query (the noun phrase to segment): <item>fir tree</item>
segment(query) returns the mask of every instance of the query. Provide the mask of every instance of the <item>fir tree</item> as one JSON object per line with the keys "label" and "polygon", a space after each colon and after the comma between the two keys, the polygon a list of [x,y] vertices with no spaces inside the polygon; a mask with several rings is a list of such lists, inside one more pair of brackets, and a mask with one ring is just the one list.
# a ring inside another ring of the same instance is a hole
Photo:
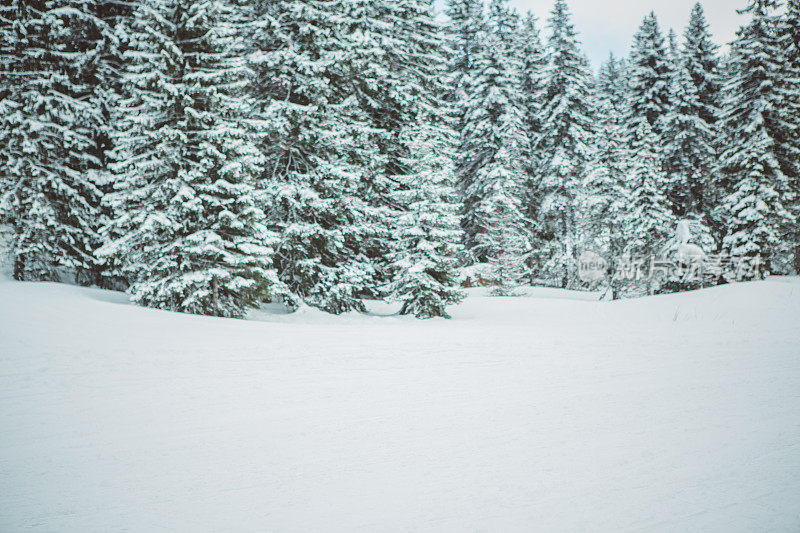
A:
{"label": "fir tree", "polygon": [[259,188],[269,227],[281,236],[275,252],[275,265],[281,280],[296,299],[333,313],[364,309],[363,295],[374,288],[376,274],[371,259],[367,256],[365,243],[373,243],[384,219],[362,199],[365,185],[374,174],[369,162],[377,152],[369,117],[354,93],[355,76],[363,57],[363,47],[353,48],[347,43],[345,32],[353,27],[352,15],[336,2],[321,0],[300,3],[288,1],[266,4],[255,13],[253,51],[249,58],[254,72],[252,93],[260,105],[255,114],[261,147],[266,157],[265,169]]}
{"label": "fir tree", "polygon": [[[604,120],[600,122],[595,153],[583,188],[584,192],[581,221],[582,249],[599,248],[606,251],[609,257],[618,257],[623,251],[623,214],[628,207],[629,193],[627,186],[626,166],[628,153],[625,147],[625,138],[622,126],[611,120]],[[608,116],[614,114],[607,109],[608,103],[604,102],[598,111],[600,116]]]}
{"label": "fir tree", "polygon": [[693,9],[685,35],[685,42],[671,86],[673,106],[664,120],[664,166],[667,176],[668,195],[675,215],[680,217],[695,216],[708,220],[714,199],[711,180],[716,162],[717,122],[719,115],[719,91],[717,49],[710,36],[702,8],[698,2]]}
{"label": "fir tree", "polygon": [[487,35],[485,47],[477,60],[477,74],[470,99],[467,104],[468,109],[458,162],[457,177],[462,195],[463,207],[462,225],[465,229],[467,248],[479,262],[495,256],[497,251],[486,233],[493,224],[493,211],[484,207],[490,192],[494,186],[493,181],[500,174],[516,184],[508,194],[521,194],[520,187],[525,178],[525,170],[520,155],[529,141],[524,130],[522,113],[518,106],[520,101],[518,73],[508,61],[509,52],[497,35]]}
{"label": "fir tree", "polygon": [[781,133],[789,129],[775,106],[778,97],[776,89],[780,84],[781,68],[777,42],[774,30],[774,9],[776,5],[772,0],[752,0],[743,12],[751,16],[752,20],[738,32],[732,47],[729,71],[731,76],[726,83],[722,130],[726,133],[725,148],[721,155],[722,179],[720,185],[727,194],[718,208],[720,217],[726,222],[726,234],[723,241],[724,250],[734,256],[752,257],[760,255],[770,270],[772,259],[786,247],[781,230],[795,221],[782,203],[788,191],[788,180],[781,168],[778,143]]}
{"label": "fir tree", "polygon": [[126,53],[128,95],[121,110],[119,145],[122,159],[118,167],[117,191],[108,200],[120,216],[106,228],[111,240],[99,251],[102,256],[116,258],[130,278],[132,300],[142,305],[184,312],[241,318],[247,308],[267,299],[275,280],[271,266],[273,238],[264,226],[264,215],[256,205],[251,184],[263,162],[243,124],[243,115],[249,110],[242,93],[247,74],[242,61],[236,58],[234,44],[239,28],[227,22],[238,18],[233,6],[217,1],[183,3],[171,0],[160,0],[139,4],[130,31],[131,47]]}
{"label": "fir tree", "polygon": [[672,72],[666,47],[655,14],[651,12],[643,21],[634,37],[634,42],[630,57],[628,73],[630,77],[629,100],[629,114],[626,120],[631,135],[638,129],[641,121],[646,120],[648,124],[658,135],[661,131],[661,121],[670,109],[670,85]]}
{"label": "fir tree", "polygon": [[783,68],[778,89],[780,96],[779,105],[784,127],[778,142],[779,147],[778,155],[782,171],[787,177],[791,194],[788,206],[791,210],[796,222],[787,229],[788,238],[794,243],[794,272],[800,274],[800,139],[800,88],[800,0],[788,0],[786,10],[779,20],[779,46],[784,55],[782,62]]}
{"label": "fir tree", "polygon": [[596,90],[598,101],[598,108],[602,108],[599,121],[610,120],[617,124],[621,124],[625,115],[627,115],[626,102],[628,90],[627,63],[625,59],[618,59],[611,52],[609,58],[601,64],[597,77]]}
{"label": "fir tree", "polygon": [[539,30],[536,25],[536,18],[529,12],[524,19],[520,29],[519,43],[519,53],[521,58],[520,69],[521,105],[523,116],[523,124],[528,141],[523,148],[521,156],[526,168],[526,180],[524,184],[523,198],[525,214],[531,220],[535,219],[538,206],[542,199],[537,197],[537,183],[536,179],[538,164],[538,153],[533,149],[538,143],[543,132],[541,124],[543,106],[546,100],[546,91],[547,55],[541,41]]}
{"label": "fir tree", "polygon": [[515,291],[523,279],[528,268],[528,256],[531,252],[530,237],[530,222],[524,215],[520,198],[519,181],[516,175],[508,170],[513,168],[512,156],[504,147],[495,154],[494,164],[483,169],[480,183],[484,184],[483,195],[480,202],[475,207],[478,217],[485,222],[484,231],[477,235],[479,248],[486,251],[486,258],[494,267],[499,283],[494,290],[495,294],[503,296],[515,295]]}
{"label": "fir tree", "polygon": [[[449,84],[452,91],[451,100],[455,107],[454,111],[457,118],[456,131],[461,136],[466,124],[467,101],[472,90],[472,84],[476,76],[477,57],[482,47],[481,41],[484,29],[483,4],[482,0],[449,0],[447,14],[450,21],[450,27],[452,54]],[[464,139],[459,136],[459,143]]]}
{"label": "fir tree", "polygon": [[[636,261],[642,260],[646,263],[663,251],[673,233],[676,221],[669,207],[668,201],[659,189],[665,179],[660,163],[657,150],[658,138],[645,122],[641,122],[633,136],[627,180],[630,190],[629,203],[621,218],[621,226],[624,230],[625,252]],[[652,284],[655,280],[647,278],[647,290],[652,293],[654,288]]]}
{"label": "fir tree", "polygon": [[97,16],[97,3],[61,0],[21,1],[3,2],[0,12],[1,55],[0,76],[3,87],[0,91],[0,181],[4,192],[0,207],[2,217],[14,227],[15,237],[12,246],[15,279],[61,280],[64,274],[74,275],[79,283],[98,282],[101,268],[92,255],[100,242],[97,230],[102,219],[99,207],[102,194],[97,185],[104,181],[103,146],[98,147],[98,140],[104,130],[103,103],[103,75],[107,73],[104,61],[114,40],[112,29]]}
{"label": "fir tree", "polygon": [[548,276],[560,278],[561,286],[566,286],[572,275],[571,268],[577,236],[576,232],[578,192],[587,172],[592,156],[594,118],[593,81],[586,58],[580,50],[565,2],[557,0],[550,20],[551,36],[549,42],[546,98],[541,117],[542,134],[537,141],[536,150],[539,154],[537,194],[542,200],[537,213],[542,238],[546,241],[544,252],[549,258],[544,268]]}
{"label": "fir tree", "polygon": [[399,217],[395,237],[399,245],[391,257],[394,277],[390,292],[393,298],[404,302],[400,314],[413,314],[419,318],[448,317],[445,306],[460,302],[464,295],[457,289],[457,255],[460,250],[461,233],[455,202],[452,145],[454,141],[452,133],[447,136],[447,130],[428,117],[421,116],[419,125],[407,132],[412,149],[408,166],[415,169],[414,173],[407,176],[408,183],[396,193],[398,203],[407,207],[406,211]]}

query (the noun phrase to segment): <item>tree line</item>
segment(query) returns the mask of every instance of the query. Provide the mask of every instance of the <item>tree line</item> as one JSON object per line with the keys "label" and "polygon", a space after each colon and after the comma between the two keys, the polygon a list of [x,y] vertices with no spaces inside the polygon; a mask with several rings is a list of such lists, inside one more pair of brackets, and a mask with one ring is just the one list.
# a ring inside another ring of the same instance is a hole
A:
{"label": "tree line", "polygon": [[133,301],[146,306],[207,315],[238,317],[265,300],[311,305],[329,312],[363,311],[365,299],[388,298],[402,302],[402,313],[422,317],[447,316],[446,306],[459,301],[458,272],[465,264],[490,263],[504,288],[526,281],[576,285],[575,262],[579,250],[594,248],[610,255],[652,253],[673,234],[677,220],[691,220],[703,247],[733,255],[765,257],[770,272],[789,272],[799,245],[800,1],[749,0],[742,11],[747,20],[724,57],[714,43],[700,4],[695,5],[683,36],[663,34],[653,13],[641,23],[628,58],[609,58],[595,76],[582,50],[565,1],[558,0],[544,25],[531,14],[522,17],[502,0],[450,0],[447,23],[438,20],[429,0],[133,0],[1,0],[0,11],[0,220],[12,228],[13,275],[20,280],[66,280],[128,290]]}

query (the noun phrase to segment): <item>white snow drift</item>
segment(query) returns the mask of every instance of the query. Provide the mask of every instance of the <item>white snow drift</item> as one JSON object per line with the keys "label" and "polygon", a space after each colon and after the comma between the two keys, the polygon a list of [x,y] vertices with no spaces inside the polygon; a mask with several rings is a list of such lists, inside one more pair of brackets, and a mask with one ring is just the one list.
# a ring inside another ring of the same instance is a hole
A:
{"label": "white snow drift", "polygon": [[692,293],[610,303],[592,301],[593,295],[532,289],[526,298],[492,298],[474,291],[449,321],[373,315],[333,317],[309,309],[290,316],[265,310],[245,322],[174,314],[128,306],[123,295],[62,285],[0,282],[0,530],[5,531],[458,531],[791,531],[800,526],[800,280],[776,278],[763,282],[727,286]]}

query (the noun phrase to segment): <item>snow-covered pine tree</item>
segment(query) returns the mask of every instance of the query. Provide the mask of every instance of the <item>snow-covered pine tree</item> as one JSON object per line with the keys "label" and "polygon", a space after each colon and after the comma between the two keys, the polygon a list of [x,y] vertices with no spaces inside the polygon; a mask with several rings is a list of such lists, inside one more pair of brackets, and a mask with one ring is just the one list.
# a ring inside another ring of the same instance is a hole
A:
{"label": "snow-covered pine tree", "polygon": [[104,61],[114,40],[112,28],[97,16],[97,3],[92,1],[54,0],[4,2],[0,12],[0,52],[2,56],[0,102],[0,182],[3,186],[2,216],[15,230],[13,243],[14,275],[17,279],[59,280],[66,274],[83,283],[98,282],[101,268],[92,255],[99,243],[98,226],[101,220],[99,183],[103,169],[103,147],[97,144],[105,127],[102,111]]}
{"label": "snow-covered pine tree", "polygon": [[537,178],[537,196],[543,198],[536,214],[541,237],[545,242],[543,252],[548,261],[544,266],[544,275],[559,279],[561,287],[566,287],[571,280],[573,272],[579,190],[586,176],[592,157],[595,113],[592,75],[586,58],[580,49],[565,0],[556,0],[549,23],[551,34],[549,41],[546,97],[541,116],[541,134],[534,149],[538,152]]}
{"label": "snow-covered pine tree", "polygon": [[[488,34],[485,39],[485,45],[478,55],[475,78],[470,99],[467,103],[467,112],[458,161],[457,177],[463,203],[462,225],[466,233],[467,247],[477,261],[481,262],[497,256],[499,251],[486,234],[495,223],[492,219],[494,212],[485,205],[495,185],[491,183],[500,176],[509,183],[517,184],[509,190],[504,186],[504,194],[522,195],[520,188],[525,179],[525,167],[519,156],[529,141],[525,133],[522,114],[518,105],[520,101],[518,72],[508,60],[509,51],[497,35]],[[520,220],[518,225],[523,226],[527,224]],[[519,195],[516,201],[521,202]]]}
{"label": "snow-covered pine tree", "polygon": [[684,33],[684,43],[681,53],[682,67],[687,70],[692,82],[696,89],[699,106],[698,111],[699,116],[706,124],[713,125],[719,120],[720,110],[721,89],[720,62],[718,54],[719,47],[715,43],[709,29],[702,5],[698,2],[692,9],[688,26]]}
{"label": "snow-covered pine tree", "polygon": [[668,112],[671,106],[670,91],[671,72],[668,54],[655,14],[651,12],[644,19],[634,37],[634,41],[628,65],[629,80],[628,113],[626,120],[629,134],[634,135],[639,128],[639,123],[644,119],[658,136],[661,131],[661,120]]}
{"label": "snow-covered pine tree", "polygon": [[[489,0],[487,14],[487,31],[491,32],[498,36],[509,51],[514,50],[519,46],[518,35],[520,19],[518,13],[508,5],[509,0]],[[520,58],[515,54],[509,52],[509,60],[519,62]]]}
{"label": "snow-covered pine tree", "polygon": [[482,46],[482,37],[485,26],[482,0],[448,0],[447,13],[450,23],[449,27],[451,54],[449,85],[452,92],[450,99],[454,106],[454,112],[457,120],[455,126],[456,132],[459,136],[459,143],[464,141],[462,134],[464,130],[467,111],[467,101],[472,91],[472,84],[476,76],[476,65],[477,57]]}
{"label": "snow-covered pine tree", "polygon": [[598,101],[598,108],[602,108],[598,120],[610,120],[617,124],[621,124],[627,113],[626,109],[628,88],[627,61],[616,57],[611,52],[608,59],[601,64],[598,73],[596,85],[596,93]]}
{"label": "snow-covered pine tree", "polygon": [[541,40],[540,32],[536,25],[536,19],[530,11],[525,17],[520,27],[519,43],[520,67],[521,107],[523,115],[523,123],[528,142],[521,152],[521,157],[525,167],[527,177],[523,189],[523,207],[526,215],[530,220],[534,220],[541,200],[536,194],[538,190],[537,184],[538,153],[533,149],[542,133],[541,124],[542,110],[546,100],[546,93],[547,55]]}
{"label": "snow-covered pine tree", "polygon": [[603,118],[598,122],[597,140],[593,158],[583,186],[582,204],[580,220],[581,249],[596,249],[604,251],[609,258],[618,258],[624,250],[622,215],[627,208],[630,194],[627,186],[626,165],[630,163],[626,158],[629,153],[625,148],[625,136],[623,127],[612,118],[615,114],[610,107],[610,102],[602,101],[598,109],[598,116]]}
{"label": "snow-covered pine tree", "polygon": [[708,213],[708,200],[706,191],[715,166],[715,133],[711,126],[700,118],[698,93],[686,70],[681,67],[672,83],[674,103],[673,108],[663,121],[663,131],[664,145],[662,149],[664,170],[666,174],[665,189],[673,213],[679,217],[697,216],[705,217]]}
{"label": "snow-covered pine tree", "polygon": [[531,252],[530,237],[530,228],[532,224],[524,215],[519,188],[519,176],[512,170],[515,166],[514,156],[504,145],[496,153],[492,164],[480,170],[479,181],[483,186],[483,195],[479,204],[475,206],[477,217],[485,223],[484,230],[476,236],[478,248],[486,251],[486,258],[494,267],[499,284],[493,290],[494,294],[505,296],[516,295],[516,290],[523,280],[529,267],[528,256]]}
{"label": "snow-covered pine tree", "polygon": [[361,198],[369,161],[378,152],[371,140],[370,120],[354,93],[354,74],[362,56],[362,48],[352,48],[346,39],[356,39],[356,34],[345,35],[354,22],[337,1],[311,0],[305,2],[283,1],[259,5],[251,25],[256,29],[251,42],[253,50],[249,57],[254,73],[251,91],[259,104],[255,114],[262,150],[266,157],[265,171],[260,182],[260,204],[266,212],[269,227],[281,236],[275,252],[275,263],[280,279],[294,296],[305,303],[332,313],[364,310],[363,295],[375,287],[375,271],[371,259],[366,256],[364,243],[373,241],[384,219]]}
{"label": "snow-covered pine tree", "polygon": [[[676,71],[672,79],[671,90],[673,106],[663,121],[663,165],[667,176],[666,191],[673,213],[680,218],[694,218],[708,228],[711,223],[711,215],[714,200],[712,180],[716,164],[716,147],[718,134],[716,125],[719,115],[719,91],[717,49],[710,36],[702,8],[698,2],[692,10],[690,21],[685,33],[685,42]],[[711,233],[708,229],[703,234]]]}
{"label": "snow-covered pine tree", "polygon": [[457,268],[462,236],[455,198],[452,149],[455,135],[433,117],[419,115],[417,126],[405,131],[411,151],[407,166],[414,171],[405,176],[407,183],[396,191],[398,204],[405,206],[405,210],[398,218],[394,236],[398,245],[391,256],[393,276],[390,292],[392,298],[404,302],[400,314],[413,314],[419,318],[448,317],[445,306],[460,302],[464,295],[457,289]]}
{"label": "snow-covered pine tree", "polygon": [[[442,136],[449,137],[451,108],[444,103],[447,96],[447,59],[443,54],[444,37],[443,26],[435,21],[431,2],[427,0],[368,0],[370,10],[357,19],[368,25],[366,33],[372,36],[373,43],[352,75],[357,80],[356,93],[371,122],[383,166],[376,169],[375,178],[362,189],[362,197],[383,216],[382,231],[377,234],[369,253],[379,274],[378,282],[383,283],[389,281],[394,271],[386,259],[392,255],[398,240],[390,237],[399,215],[411,208],[399,201],[409,184],[407,176],[416,174],[412,153],[418,150],[408,132],[428,128],[443,128]],[[513,33],[517,26],[511,11],[502,13],[504,31]],[[363,46],[364,38],[355,43]]]}
{"label": "snow-covered pine tree", "polygon": [[120,111],[118,189],[108,200],[119,215],[106,230],[111,239],[98,253],[102,256],[115,258],[130,278],[132,300],[142,305],[190,313],[241,318],[247,309],[268,298],[276,277],[271,268],[273,235],[264,227],[264,215],[256,205],[252,182],[261,170],[262,158],[242,120],[249,109],[242,93],[248,74],[235,46],[239,34],[236,7],[218,0],[206,1],[149,0],[138,5],[130,29],[130,49],[125,52],[127,95]]}
{"label": "snow-covered pine tree", "polygon": [[784,206],[783,199],[788,192],[788,179],[781,168],[778,138],[788,128],[775,103],[779,98],[776,88],[781,84],[782,67],[779,63],[782,56],[775,33],[775,8],[777,4],[774,0],[750,0],[747,7],[740,12],[750,15],[751,20],[739,30],[732,46],[729,68],[730,77],[725,85],[722,128],[725,135],[724,147],[720,159],[722,175],[720,188],[727,193],[718,207],[719,216],[725,221],[726,231],[722,249],[733,256],[750,257],[760,256],[769,272],[774,257],[784,252],[787,246],[782,229],[794,223],[794,219]]}
{"label": "snow-covered pine tree", "polygon": [[785,13],[779,18],[779,46],[784,55],[782,63],[783,69],[778,90],[780,94],[779,104],[785,130],[778,141],[779,147],[778,155],[782,170],[787,177],[791,194],[787,205],[795,219],[795,224],[787,230],[788,237],[794,244],[794,272],[800,274],[800,152],[800,101],[800,0],[788,0]]}
{"label": "snow-covered pine tree", "polygon": [[[670,209],[668,201],[661,191],[665,178],[658,155],[658,138],[645,121],[641,121],[631,140],[627,181],[630,192],[627,206],[621,217],[621,226],[624,232],[625,253],[630,255],[634,261],[642,260],[646,263],[661,252],[674,232],[676,220]],[[648,292],[653,290],[652,279],[647,279]]]}

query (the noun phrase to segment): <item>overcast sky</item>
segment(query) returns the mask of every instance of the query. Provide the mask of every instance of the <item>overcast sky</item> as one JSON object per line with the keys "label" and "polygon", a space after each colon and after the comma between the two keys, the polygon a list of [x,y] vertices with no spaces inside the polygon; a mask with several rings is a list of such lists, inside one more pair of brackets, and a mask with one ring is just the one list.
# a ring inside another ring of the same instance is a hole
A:
{"label": "overcast sky", "polygon": [[[596,69],[612,50],[618,56],[625,55],[629,52],[633,35],[644,16],[652,10],[657,15],[662,31],[666,34],[670,28],[674,28],[680,38],[688,22],[690,11],[697,0],[568,0],[568,4],[573,16],[574,23],[583,47],[592,62],[592,66]],[[746,6],[746,0],[701,0],[715,40],[720,44],[728,43],[734,38],[736,29],[744,22],[745,17],[737,14],[736,9]],[[530,9],[539,19],[540,27],[546,24],[554,0],[510,0],[510,4],[522,13]]]}

